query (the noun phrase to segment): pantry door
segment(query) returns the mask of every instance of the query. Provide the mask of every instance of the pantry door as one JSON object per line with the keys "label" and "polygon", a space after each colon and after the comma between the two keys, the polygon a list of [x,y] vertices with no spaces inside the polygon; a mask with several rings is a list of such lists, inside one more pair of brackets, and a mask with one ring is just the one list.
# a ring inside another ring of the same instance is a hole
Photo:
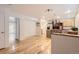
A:
{"label": "pantry door", "polygon": [[4,26],[5,20],[4,16],[1,12],[0,14],[0,49],[5,48],[5,29],[4,31],[5,24]]}

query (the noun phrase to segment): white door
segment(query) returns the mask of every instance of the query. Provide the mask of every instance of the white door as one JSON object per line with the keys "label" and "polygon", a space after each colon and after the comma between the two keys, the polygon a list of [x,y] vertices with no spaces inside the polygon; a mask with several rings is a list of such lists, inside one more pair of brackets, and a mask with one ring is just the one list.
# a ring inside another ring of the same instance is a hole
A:
{"label": "white door", "polygon": [[5,36],[5,33],[4,26],[5,28],[4,23],[4,15],[2,14],[0,14],[0,49],[4,48],[5,46],[5,38],[4,40]]}

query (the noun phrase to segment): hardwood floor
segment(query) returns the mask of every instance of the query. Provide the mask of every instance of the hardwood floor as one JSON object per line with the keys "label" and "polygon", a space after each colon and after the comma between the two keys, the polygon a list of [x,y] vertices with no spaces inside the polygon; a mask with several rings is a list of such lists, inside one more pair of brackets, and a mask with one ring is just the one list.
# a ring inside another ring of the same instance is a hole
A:
{"label": "hardwood floor", "polygon": [[26,38],[26,39],[16,43],[17,44],[14,44],[9,48],[4,49],[0,50],[0,54],[51,54],[51,39],[40,36],[41,37],[37,36],[33,36],[35,37]]}

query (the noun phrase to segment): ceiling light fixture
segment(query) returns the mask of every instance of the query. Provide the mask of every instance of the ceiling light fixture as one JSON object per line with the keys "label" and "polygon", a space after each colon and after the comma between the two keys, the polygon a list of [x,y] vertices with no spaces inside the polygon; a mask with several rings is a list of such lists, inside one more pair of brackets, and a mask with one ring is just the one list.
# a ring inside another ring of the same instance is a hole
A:
{"label": "ceiling light fixture", "polygon": [[66,11],[65,14],[71,13],[71,10],[70,9]]}
{"label": "ceiling light fixture", "polygon": [[53,11],[53,9],[46,9],[47,12]]}

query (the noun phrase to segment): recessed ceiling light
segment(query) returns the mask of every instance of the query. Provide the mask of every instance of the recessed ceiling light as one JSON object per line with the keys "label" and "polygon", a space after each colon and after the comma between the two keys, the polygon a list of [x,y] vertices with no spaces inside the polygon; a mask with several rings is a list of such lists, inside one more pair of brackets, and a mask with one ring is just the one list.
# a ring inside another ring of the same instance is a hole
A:
{"label": "recessed ceiling light", "polygon": [[71,10],[70,9],[66,11],[65,14],[71,13]]}

